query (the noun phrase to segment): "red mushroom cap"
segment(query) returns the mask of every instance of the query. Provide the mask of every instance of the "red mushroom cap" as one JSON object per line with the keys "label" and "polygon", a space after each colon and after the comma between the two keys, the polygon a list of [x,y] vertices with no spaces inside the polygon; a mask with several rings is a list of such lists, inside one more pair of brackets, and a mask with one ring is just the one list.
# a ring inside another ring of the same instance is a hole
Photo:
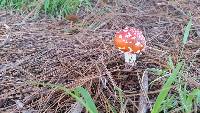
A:
{"label": "red mushroom cap", "polygon": [[118,32],[116,32],[114,40],[114,43],[116,47],[117,48],[122,51],[125,52],[136,53],[140,53],[140,51],[144,50],[145,45],[146,43],[145,38],[142,34],[142,33],[143,32],[138,29],[131,27],[126,27],[126,28]]}

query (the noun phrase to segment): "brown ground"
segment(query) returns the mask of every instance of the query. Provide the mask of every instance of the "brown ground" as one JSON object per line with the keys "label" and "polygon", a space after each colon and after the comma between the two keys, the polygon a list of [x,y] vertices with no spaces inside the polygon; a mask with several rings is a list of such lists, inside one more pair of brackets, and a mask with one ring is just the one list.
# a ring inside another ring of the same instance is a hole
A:
{"label": "brown ground", "polygon": [[[78,22],[72,25],[66,20],[62,20],[48,19],[43,17],[36,20],[33,19],[24,23],[20,23],[25,17],[18,14],[14,14],[4,11],[0,11],[0,71],[0,111],[5,112],[18,112],[31,113],[46,112],[50,113],[57,112],[63,113],[69,110],[74,101],[60,92],[45,88],[41,88],[31,85],[28,81],[35,81],[65,84],[69,89],[79,85],[83,85],[89,90],[97,104],[99,111],[104,113],[107,99],[117,108],[119,104],[115,98],[113,88],[115,84],[121,88],[125,93],[127,99],[131,100],[127,105],[127,112],[132,113],[137,112],[138,99],[141,94],[139,79],[141,79],[145,69],[150,68],[167,68],[167,59],[170,54],[176,63],[181,49],[181,43],[183,35],[183,29],[189,19],[188,13],[191,12],[193,19],[192,29],[189,37],[189,41],[185,48],[184,55],[188,67],[186,81],[192,87],[198,87],[200,83],[200,52],[200,2],[197,0],[192,0],[188,2],[181,0],[174,1],[170,0],[168,2],[160,0],[143,0],[131,3],[125,0],[126,2],[117,3],[97,4],[92,13],[85,13]],[[113,37],[115,32],[126,26],[131,26],[141,29],[147,41],[147,46],[146,51],[139,56],[136,65],[130,69],[126,69],[124,63],[123,54],[113,47]],[[150,105],[155,99],[159,91],[162,81],[157,81],[154,86],[149,87],[148,93]],[[154,80],[157,76],[149,74],[148,81]],[[105,80],[107,80],[107,85],[103,85]],[[102,14],[104,8],[105,13]],[[8,24],[8,29],[5,28]]]}

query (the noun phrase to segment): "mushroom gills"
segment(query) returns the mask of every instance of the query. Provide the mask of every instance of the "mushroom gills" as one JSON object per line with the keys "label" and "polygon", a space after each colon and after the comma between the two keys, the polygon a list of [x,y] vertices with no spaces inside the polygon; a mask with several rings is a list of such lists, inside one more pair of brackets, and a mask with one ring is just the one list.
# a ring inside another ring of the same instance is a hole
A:
{"label": "mushroom gills", "polygon": [[130,64],[134,64],[136,60],[136,54],[128,52],[125,52],[124,54],[125,58],[125,62]]}

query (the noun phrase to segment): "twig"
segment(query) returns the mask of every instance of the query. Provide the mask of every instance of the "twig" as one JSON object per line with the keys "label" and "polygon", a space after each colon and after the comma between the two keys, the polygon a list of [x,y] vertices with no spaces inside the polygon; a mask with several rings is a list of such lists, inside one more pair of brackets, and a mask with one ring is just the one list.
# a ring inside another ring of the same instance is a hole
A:
{"label": "twig", "polygon": [[[140,82],[141,88],[141,92],[145,95],[140,95],[140,99],[138,112],[136,113],[146,113],[147,111],[147,100],[149,100],[148,97],[147,93],[148,91],[148,78],[147,71],[144,71],[142,78],[142,80],[140,80],[141,84]],[[139,76],[138,78],[140,79]]]}

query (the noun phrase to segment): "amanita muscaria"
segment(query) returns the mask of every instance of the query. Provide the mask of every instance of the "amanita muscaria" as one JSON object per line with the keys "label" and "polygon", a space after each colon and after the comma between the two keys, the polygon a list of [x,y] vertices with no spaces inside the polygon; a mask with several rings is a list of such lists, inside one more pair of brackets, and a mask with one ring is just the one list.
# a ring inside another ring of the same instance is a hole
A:
{"label": "amanita muscaria", "polygon": [[137,54],[144,50],[144,48],[146,44],[145,38],[142,34],[142,33],[143,32],[138,29],[131,27],[126,27],[126,28],[118,32],[116,32],[114,39],[114,43],[116,47],[117,48],[124,53],[125,58],[125,62],[130,64],[134,64],[136,59],[136,54]]}

